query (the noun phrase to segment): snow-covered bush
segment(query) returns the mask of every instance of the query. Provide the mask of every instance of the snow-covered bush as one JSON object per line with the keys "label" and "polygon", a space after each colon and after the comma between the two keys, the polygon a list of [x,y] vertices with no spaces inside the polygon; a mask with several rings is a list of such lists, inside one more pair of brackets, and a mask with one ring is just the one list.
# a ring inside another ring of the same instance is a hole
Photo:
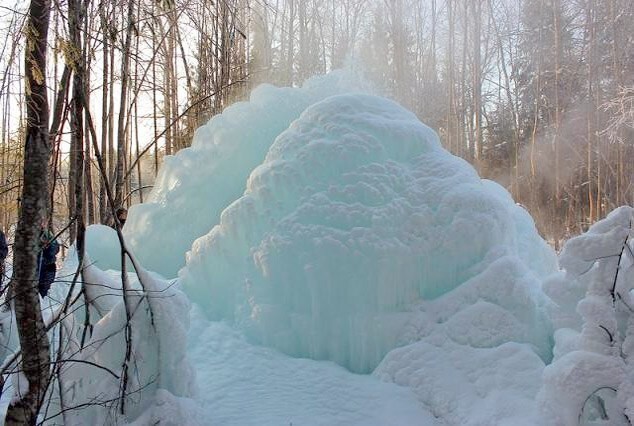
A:
{"label": "snow-covered bush", "polygon": [[607,218],[593,225],[588,232],[567,242],[560,256],[560,264],[564,271],[545,282],[544,289],[557,304],[553,312],[554,323],[558,329],[555,334],[555,361],[544,370],[544,381],[539,397],[546,417],[554,425],[570,426],[585,422],[610,425],[629,424],[628,419],[634,419],[634,299],[634,231],[632,227],[634,219],[634,209],[625,205],[611,212]]}
{"label": "snow-covered bush", "polygon": [[[52,289],[51,299],[53,303],[45,312],[47,320],[61,318],[49,334],[53,342],[53,369],[55,380],[50,388],[50,397],[39,416],[42,421],[58,424],[62,422],[66,425],[103,424],[124,424],[140,417],[152,419],[155,411],[178,400],[181,405],[195,394],[195,377],[186,354],[190,304],[186,296],[174,286],[174,282],[167,281],[137,265],[137,273],[128,273],[123,287],[121,271],[102,271],[94,265],[108,263],[101,258],[91,261],[89,250],[84,260],[83,285],[76,285],[68,300],[73,300],[66,310],[62,312],[63,303],[54,302],[66,300],[71,284],[62,282],[64,277],[72,277],[77,267],[77,257],[72,249]],[[96,241],[113,242],[116,238],[112,229],[98,225],[87,228],[88,251]],[[173,409],[172,415],[184,417],[169,419],[175,424],[188,424],[188,413]],[[116,247],[95,251],[110,256],[120,250]],[[86,312],[84,301],[88,302],[90,309]]]}

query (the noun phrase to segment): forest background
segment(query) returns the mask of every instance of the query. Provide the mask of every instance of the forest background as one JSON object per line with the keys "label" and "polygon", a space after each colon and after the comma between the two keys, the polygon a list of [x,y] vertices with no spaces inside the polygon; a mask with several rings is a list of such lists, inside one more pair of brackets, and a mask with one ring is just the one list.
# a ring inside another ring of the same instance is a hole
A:
{"label": "forest background", "polygon": [[[52,144],[49,215],[58,231],[68,226],[67,245],[76,238],[74,219],[81,214],[86,224],[112,222],[106,191],[111,187],[115,205],[128,206],[146,199],[163,157],[189,146],[195,129],[232,103],[247,98],[252,88],[264,82],[288,86],[299,86],[309,77],[343,67],[358,68],[379,92],[398,101],[438,132],[446,149],[472,163],[483,177],[497,180],[532,214],[542,235],[557,246],[569,236],[580,233],[617,206],[633,203],[634,155],[634,3],[630,0],[139,0],[114,1],[72,0],[52,2],[48,38],[48,63],[45,78],[50,104],[49,137]],[[24,141],[26,124],[24,50],[37,35],[25,26],[27,2],[5,3],[0,8],[2,46],[0,57],[0,226],[11,236],[15,228],[22,189]],[[106,171],[101,174],[98,164],[99,157]]]}

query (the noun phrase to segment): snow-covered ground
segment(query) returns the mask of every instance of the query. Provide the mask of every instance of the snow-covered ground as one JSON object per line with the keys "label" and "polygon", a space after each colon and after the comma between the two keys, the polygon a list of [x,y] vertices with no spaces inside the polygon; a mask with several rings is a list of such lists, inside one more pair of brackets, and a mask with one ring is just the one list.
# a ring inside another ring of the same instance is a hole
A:
{"label": "snow-covered ground", "polygon": [[190,359],[197,372],[199,391],[198,401],[204,408],[206,420],[200,424],[231,425],[405,425],[420,424],[429,425],[444,424],[432,416],[407,388],[380,381],[372,376],[354,374],[332,362],[289,357],[273,349],[250,344],[241,333],[221,322],[208,322],[199,309],[193,309],[189,351]]}
{"label": "snow-covered ground", "polygon": [[[248,102],[236,104],[197,131],[192,147],[166,159],[149,202],[131,208],[124,235],[140,266],[129,277],[128,303],[134,313],[130,369],[132,395],[126,401],[126,415],[117,414],[115,402],[67,412],[65,424],[96,424],[251,425],[620,425],[634,410],[634,380],[628,371],[634,340],[633,300],[632,207],[621,208],[564,247],[558,264],[554,251],[539,237],[531,217],[496,183],[481,179],[470,165],[443,150],[435,133],[394,102],[362,92],[363,84],[344,72],[312,79],[301,88],[259,87]],[[80,351],[85,313],[81,308],[65,319],[66,357],[98,364],[120,374],[125,352],[125,318],[117,237],[112,229],[93,225],[87,232],[88,297],[94,302],[89,315],[94,328]],[[94,397],[116,401],[121,379],[85,363],[69,363],[62,373],[64,407],[90,403]],[[78,264],[71,253],[59,277],[70,276]],[[61,299],[69,283],[58,282],[52,296]],[[60,409],[59,401],[52,403],[52,413]]]}

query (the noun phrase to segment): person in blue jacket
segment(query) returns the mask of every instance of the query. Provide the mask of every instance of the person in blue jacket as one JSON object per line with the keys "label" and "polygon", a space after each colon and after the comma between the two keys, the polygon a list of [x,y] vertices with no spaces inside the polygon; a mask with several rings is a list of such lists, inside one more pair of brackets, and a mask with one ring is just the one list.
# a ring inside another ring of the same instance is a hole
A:
{"label": "person in blue jacket", "polygon": [[45,297],[55,279],[56,273],[56,257],[59,251],[59,245],[55,237],[44,222],[40,236],[40,248],[37,259],[38,265],[38,289],[41,296]]}
{"label": "person in blue jacket", "polygon": [[1,229],[0,232],[0,287],[4,280],[5,268],[5,261],[8,254],[8,247],[5,235]]}

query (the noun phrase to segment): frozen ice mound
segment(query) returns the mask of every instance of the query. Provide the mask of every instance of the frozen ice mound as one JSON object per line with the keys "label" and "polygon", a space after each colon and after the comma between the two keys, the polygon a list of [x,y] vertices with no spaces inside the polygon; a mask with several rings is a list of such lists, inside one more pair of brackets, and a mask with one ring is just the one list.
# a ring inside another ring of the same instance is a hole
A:
{"label": "frozen ice mound", "polygon": [[204,235],[219,222],[220,214],[226,206],[241,196],[245,189],[245,182],[251,171],[262,162],[274,139],[310,105],[329,96],[357,89],[362,86],[350,72],[337,71],[310,79],[300,88],[280,88],[269,85],[261,85],[253,91],[248,102],[239,102],[227,108],[222,114],[214,116],[207,124],[197,129],[191,147],[179,151],[175,156],[166,156],[149,198],[145,203],[132,206],[124,230],[128,245],[145,267],[170,278],[176,276],[178,271],[185,263],[185,255],[196,238]]}
{"label": "frozen ice mound", "polygon": [[[332,360],[356,372],[371,372],[390,350],[433,334],[469,348],[493,348],[508,342],[526,343],[545,359],[549,353],[549,327],[542,312],[545,299],[540,289],[540,278],[556,270],[555,254],[538,235],[529,214],[513,202],[509,194],[497,184],[481,179],[469,164],[443,150],[435,133],[409,112],[390,100],[362,94],[332,96],[307,108],[272,144],[262,164],[250,173],[244,194],[223,210],[218,225],[194,243],[178,278],[191,299],[202,306],[211,320],[225,320],[244,330],[253,341],[278,349],[293,356]],[[443,300],[433,315],[420,306],[423,301]]]}

